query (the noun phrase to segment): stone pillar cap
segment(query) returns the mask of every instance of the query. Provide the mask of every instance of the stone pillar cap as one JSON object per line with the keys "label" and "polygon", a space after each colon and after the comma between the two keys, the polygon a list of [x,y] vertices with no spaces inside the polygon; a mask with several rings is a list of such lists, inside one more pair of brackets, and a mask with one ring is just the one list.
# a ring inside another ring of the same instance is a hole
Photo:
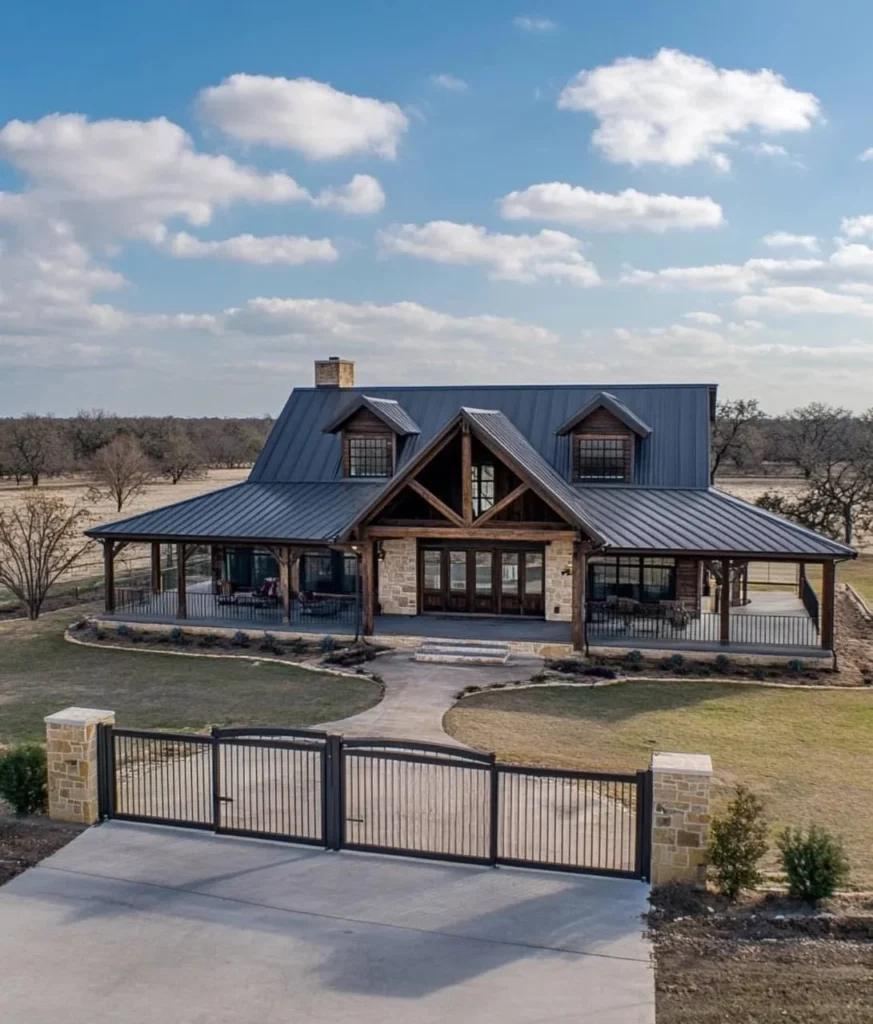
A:
{"label": "stone pillar cap", "polygon": [[66,726],[82,726],[113,722],[115,718],[115,711],[80,707],[73,706],[44,717],[44,721],[47,725]]}
{"label": "stone pillar cap", "polygon": [[703,754],[657,752],[652,755],[651,767],[654,773],[662,773],[712,776],[712,764],[710,755]]}

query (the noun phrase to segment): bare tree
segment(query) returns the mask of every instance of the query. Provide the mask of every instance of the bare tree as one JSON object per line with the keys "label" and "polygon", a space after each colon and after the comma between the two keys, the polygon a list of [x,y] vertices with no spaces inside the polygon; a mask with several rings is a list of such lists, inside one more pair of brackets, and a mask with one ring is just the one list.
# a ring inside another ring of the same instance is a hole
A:
{"label": "bare tree", "polygon": [[873,530],[873,408],[857,419],[844,410],[816,404],[793,412],[791,417],[802,422],[806,439],[797,450],[797,460],[807,477],[807,490],[795,499],[768,491],[757,500],[758,505],[851,545],[858,533]]}
{"label": "bare tree", "polygon": [[88,510],[78,505],[70,505],[59,497],[28,492],[23,499],[6,508],[0,508],[0,583],[15,595],[25,607],[30,619],[37,619],[50,588],[69,570],[91,545],[82,535],[83,524],[88,517]]}
{"label": "bare tree", "polygon": [[88,410],[79,410],[76,416],[69,421],[67,429],[71,444],[73,458],[78,465],[86,465],[101,448],[108,444],[119,431],[120,424],[117,416],[101,408]]}
{"label": "bare tree", "polygon": [[739,466],[748,461],[750,452],[750,445],[757,432],[756,427],[764,417],[757,399],[740,399],[719,403],[717,407],[716,420],[712,436],[711,451],[710,482],[714,483],[717,471],[726,459],[733,459]]}
{"label": "bare tree", "polygon": [[154,468],[152,462],[145,454],[136,438],[123,434],[119,434],[95,454],[91,461],[91,468],[98,485],[95,491],[99,495],[102,487],[115,502],[117,512],[121,511],[125,503],[143,492],[146,484],[154,478]]}
{"label": "bare tree", "polygon": [[33,486],[37,487],[43,474],[55,472],[62,466],[62,448],[59,435],[55,421],[50,417],[41,417],[29,412],[19,419],[12,421],[8,442],[14,469],[21,476],[29,477]]}
{"label": "bare tree", "polygon": [[840,453],[852,431],[853,421],[851,413],[845,409],[815,402],[806,406],[792,410],[780,424],[781,446],[783,457],[798,467],[806,479],[810,479],[818,468],[831,457]]}
{"label": "bare tree", "polygon": [[157,464],[157,468],[162,475],[168,477],[174,485],[184,478],[195,478],[202,473],[202,459],[189,437],[180,426],[174,425],[168,432],[162,444],[160,457]]}

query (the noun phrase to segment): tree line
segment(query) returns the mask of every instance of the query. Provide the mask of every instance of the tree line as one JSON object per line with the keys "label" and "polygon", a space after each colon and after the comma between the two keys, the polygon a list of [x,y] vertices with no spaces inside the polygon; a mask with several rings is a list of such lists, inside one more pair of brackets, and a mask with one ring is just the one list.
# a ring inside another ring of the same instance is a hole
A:
{"label": "tree line", "polygon": [[873,408],[858,416],[846,409],[821,403],[811,403],[779,417],[769,417],[763,412],[757,399],[739,399],[718,404],[712,440],[711,479],[733,472],[760,475],[785,475],[786,470],[801,478],[806,486],[794,497],[773,490],[766,492],[755,501],[760,507],[791,519],[801,525],[851,545],[858,535],[873,530]]}
{"label": "tree line", "polygon": [[237,468],[253,463],[274,423],[271,418],[226,418],[124,417],[100,409],[80,411],[75,417],[60,418],[49,415],[27,414],[18,418],[0,419],[0,476],[37,487],[47,478],[82,473],[95,476],[105,484],[108,468],[122,460],[135,463],[133,476],[152,478],[162,477],[175,484],[184,479],[198,476],[207,468]]}

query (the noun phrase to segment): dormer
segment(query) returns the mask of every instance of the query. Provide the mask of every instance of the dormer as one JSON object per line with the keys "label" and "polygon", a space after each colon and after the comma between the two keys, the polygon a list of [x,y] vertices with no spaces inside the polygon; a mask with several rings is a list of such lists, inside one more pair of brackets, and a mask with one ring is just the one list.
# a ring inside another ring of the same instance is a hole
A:
{"label": "dormer", "polygon": [[600,392],[572,416],[556,433],[560,436],[569,435],[571,448],[571,480],[575,483],[633,483],[637,437],[643,441],[651,432],[651,428],[610,392]]}
{"label": "dormer", "polygon": [[407,436],[420,433],[418,425],[395,400],[362,395],[357,397],[330,423],[323,429],[325,433],[341,434],[343,475],[347,478],[385,478],[394,475],[399,447]]}

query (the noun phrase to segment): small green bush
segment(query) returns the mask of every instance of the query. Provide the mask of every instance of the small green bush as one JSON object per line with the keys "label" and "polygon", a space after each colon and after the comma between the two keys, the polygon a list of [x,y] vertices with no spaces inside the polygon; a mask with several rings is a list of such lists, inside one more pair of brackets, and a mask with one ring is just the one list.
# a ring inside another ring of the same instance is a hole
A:
{"label": "small green bush", "polygon": [[806,831],[799,827],[785,829],[776,840],[781,854],[782,866],[788,881],[791,896],[812,902],[830,897],[845,883],[849,874],[849,862],[842,842],[820,826],[813,825]]}
{"label": "small green bush", "polygon": [[117,636],[123,638],[129,638],[133,635],[133,630],[127,625],[122,623],[117,626],[116,631]]}
{"label": "small green bush", "polygon": [[220,635],[213,633],[206,633],[199,636],[197,642],[197,646],[204,648],[212,648],[221,645],[222,639]]}
{"label": "small green bush", "polygon": [[321,638],[319,645],[319,649],[322,654],[329,654],[334,651],[338,643],[332,635],[327,634]]}
{"label": "small green bush", "polygon": [[230,641],[231,646],[237,648],[248,648],[250,644],[249,636],[244,632],[238,629],[234,634]]}
{"label": "small green bush", "polygon": [[756,865],[768,849],[767,836],[767,825],[763,815],[763,802],[745,786],[738,784],[733,801],[728,806],[725,816],[712,821],[710,828],[709,857],[718,888],[729,899],[734,900],[742,889],[754,889],[762,879]]}
{"label": "small green bush", "polygon": [[174,627],[167,633],[167,641],[176,644],[181,644],[185,642],[185,635],[183,630],[179,627]]}
{"label": "small green bush", "polygon": [[794,659],[787,661],[787,670],[793,674],[801,674],[804,670],[804,663],[799,659]]}
{"label": "small green bush", "polygon": [[718,654],[713,663],[716,672],[723,674],[728,672],[730,668],[730,661],[726,654]]}
{"label": "small green bush", "polygon": [[282,654],[282,648],[277,638],[274,634],[265,631],[259,645],[259,650],[268,653],[277,654]]}
{"label": "small green bush", "polygon": [[16,814],[20,816],[44,811],[47,806],[47,777],[46,756],[44,748],[37,744],[32,743],[13,746],[0,760],[0,795],[11,804]]}
{"label": "small green bush", "polygon": [[626,659],[630,665],[640,665],[643,661],[643,654],[638,650],[632,650],[627,654]]}
{"label": "small green bush", "polygon": [[294,637],[287,643],[292,653],[297,654],[304,654],[308,652],[309,648],[309,642],[306,638],[299,637]]}

